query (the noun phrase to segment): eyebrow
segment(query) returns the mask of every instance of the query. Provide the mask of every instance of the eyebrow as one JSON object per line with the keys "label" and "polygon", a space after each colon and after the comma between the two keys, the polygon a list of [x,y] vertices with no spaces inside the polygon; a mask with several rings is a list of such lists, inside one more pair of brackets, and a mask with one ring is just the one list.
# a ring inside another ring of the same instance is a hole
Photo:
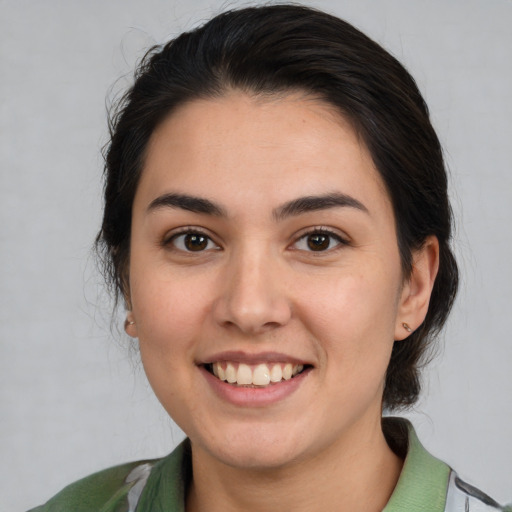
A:
{"label": "eyebrow", "polygon": [[340,193],[330,193],[325,195],[315,196],[307,196],[298,198],[286,203],[273,211],[273,217],[278,221],[283,220],[288,217],[299,215],[310,212],[324,210],[337,207],[347,207],[354,208],[366,213],[369,213],[368,209],[358,200],[348,195]]}
{"label": "eyebrow", "polygon": [[158,197],[151,202],[147,210],[148,212],[157,210],[163,208],[178,208],[196,213],[223,217],[227,216],[225,211],[222,207],[207,199],[184,194],[170,193]]}
{"label": "eyebrow", "polygon": [[[280,221],[292,216],[296,216],[306,213],[338,207],[348,207],[357,209],[366,213],[369,213],[367,208],[358,200],[348,195],[340,193],[330,193],[317,196],[305,196],[290,201],[273,210],[273,217],[276,221]],[[169,193],[160,196],[153,200],[146,210],[149,212],[164,208],[178,208],[200,214],[211,215],[219,217],[227,217],[227,213],[223,207],[207,199],[185,194],[173,193]]]}

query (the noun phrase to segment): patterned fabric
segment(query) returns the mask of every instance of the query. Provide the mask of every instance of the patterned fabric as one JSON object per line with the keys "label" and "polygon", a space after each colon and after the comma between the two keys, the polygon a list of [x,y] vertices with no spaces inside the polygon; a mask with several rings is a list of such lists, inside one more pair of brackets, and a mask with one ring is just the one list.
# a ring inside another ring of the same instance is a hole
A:
{"label": "patterned fabric", "polygon": [[[185,512],[186,489],[191,477],[191,457],[189,440],[185,440],[166,458],[149,461],[142,461],[115,467],[90,476],[67,487],[44,505],[28,512]],[[390,446],[399,454],[405,456],[404,466],[395,489],[383,512],[512,512],[512,506],[502,507],[491,498],[472,486],[464,482],[443,462],[430,455],[421,445],[411,424],[405,420],[396,418],[384,418],[383,427]]]}
{"label": "patterned fabric", "polygon": [[145,487],[153,466],[151,463],[144,463],[134,468],[127,476],[125,480],[125,484],[131,485],[131,487],[127,494],[128,512],[135,512],[137,506],[139,502],[141,494]]}
{"label": "patterned fabric", "polygon": [[512,506],[500,506],[497,502],[481,491],[471,485],[466,483],[460,479],[454,471],[452,471],[450,477],[448,488],[445,512],[495,512],[499,511],[506,512],[512,512]]}

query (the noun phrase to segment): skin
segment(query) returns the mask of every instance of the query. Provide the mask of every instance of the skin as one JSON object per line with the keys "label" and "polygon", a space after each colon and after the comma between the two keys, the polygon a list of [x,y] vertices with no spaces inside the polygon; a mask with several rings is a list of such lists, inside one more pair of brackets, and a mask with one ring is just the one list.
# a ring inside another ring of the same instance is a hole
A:
{"label": "skin", "polygon": [[[409,280],[402,277],[392,205],[368,152],[347,121],[319,100],[302,95],[260,99],[234,90],[222,98],[194,101],[179,108],[158,127],[150,140],[143,172],[133,205],[128,300],[130,305],[128,334],[139,338],[141,356],[149,381],[165,409],[191,439],[194,474],[187,501],[188,511],[268,510],[282,505],[295,510],[382,510],[398,479],[402,461],[388,448],[380,426],[384,378],[394,341],[408,337],[403,322],[416,329],[424,319],[437,269],[438,245],[435,237],[427,240],[422,250],[414,254],[414,268]],[[310,369],[293,392],[275,403],[257,407],[235,405],[219,396],[204,377],[201,364],[220,352],[233,350],[252,355],[276,352],[308,363]],[[335,206],[283,215],[282,206],[303,196],[323,196],[336,193],[355,199],[363,207]],[[149,206],[166,194],[184,194],[211,201],[222,210],[222,215],[195,212],[175,206]],[[187,252],[183,228],[208,236],[205,250]],[[319,228],[333,232],[326,249],[313,251],[307,243]]]}

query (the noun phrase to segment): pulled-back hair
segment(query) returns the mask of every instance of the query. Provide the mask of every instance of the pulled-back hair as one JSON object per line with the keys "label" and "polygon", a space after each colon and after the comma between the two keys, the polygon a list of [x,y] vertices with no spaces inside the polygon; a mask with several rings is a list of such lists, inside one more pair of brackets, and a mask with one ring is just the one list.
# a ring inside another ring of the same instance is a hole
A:
{"label": "pulled-back hair", "polygon": [[452,305],[458,285],[458,269],[450,247],[452,215],[447,192],[447,177],[440,143],[430,121],[427,107],[413,79],[400,63],[380,46],[348,23],[323,12],[297,5],[274,5],[241,9],[222,13],[200,27],[148,52],[137,69],[134,83],[111,114],[110,123],[111,140],[105,151],[105,201],[103,223],[97,238],[97,247],[102,259],[106,277],[117,298],[128,296],[128,274],[132,205],[143,167],[148,142],[156,127],[179,106],[196,99],[217,98],[234,89],[253,95],[270,95],[301,91],[327,102],[349,121],[364,142],[387,189],[394,211],[398,243],[404,279],[411,275],[413,251],[420,248],[429,235],[437,236],[440,248],[440,265],[424,323],[405,340],[395,342],[387,372],[383,399],[385,408],[394,409],[411,405],[417,400],[420,390],[419,372],[435,337],[444,324]]}

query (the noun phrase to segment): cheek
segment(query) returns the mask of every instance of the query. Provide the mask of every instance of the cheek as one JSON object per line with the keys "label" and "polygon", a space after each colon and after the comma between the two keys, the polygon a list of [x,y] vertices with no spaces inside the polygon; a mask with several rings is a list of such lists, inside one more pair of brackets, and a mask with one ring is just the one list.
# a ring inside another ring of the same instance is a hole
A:
{"label": "cheek", "polygon": [[373,393],[380,388],[388,365],[394,340],[394,330],[397,308],[397,293],[395,280],[383,273],[366,273],[349,275],[329,282],[325,282],[320,293],[317,286],[311,286],[308,293],[308,287],[303,285],[303,310],[302,319],[316,340],[327,370],[328,378],[336,381],[335,385],[353,391],[349,394],[340,394],[340,399],[367,393]]}
{"label": "cheek", "polygon": [[391,277],[384,272],[362,273],[353,272],[346,275],[331,276],[319,281],[301,282],[297,290],[301,298],[297,302],[301,304],[304,314],[312,324],[325,331],[353,337],[360,333],[371,331],[377,331],[384,339],[388,335],[393,336],[397,305],[398,290],[396,284],[397,280]]}
{"label": "cheek", "polygon": [[179,272],[168,267],[165,262],[147,262],[143,261],[132,263],[131,284],[131,294],[133,310],[138,325],[159,329],[160,327],[173,328],[174,326],[182,328],[204,309],[204,298],[208,296],[208,280],[201,276],[188,272]]}
{"label": "cheek", "polygon": [[194,338],[193,331],[197,331],[198,327],[201,323],[199,317],[202,306],[200,302],[201,294],[194,293],[192,286],[181,286],[178,279],[169,279],[155,278],[147,271],[140,280],[135,279],[132,285],[132,304],[134,317],[136,322],[141,354],[144,364],[154,361],[159,365],[171,365],[178,361],[175,355],[186,353],[188,345]]}
{"label": "cheek", "polygon": [[194,347],[201,335],[200,305],[197,297],[186,287],[179,286],[179,282],[170,283],[159,280],[152,281],[147,274],[142,282],[136,283],[132,290],[133,298],[134,317],[137,323],[140,353],[145,372],[155,393],[168,413],[174,415],[183,407],[183,397],[187,395],[186,389],[191,388],[190,369],[194,362]]}

